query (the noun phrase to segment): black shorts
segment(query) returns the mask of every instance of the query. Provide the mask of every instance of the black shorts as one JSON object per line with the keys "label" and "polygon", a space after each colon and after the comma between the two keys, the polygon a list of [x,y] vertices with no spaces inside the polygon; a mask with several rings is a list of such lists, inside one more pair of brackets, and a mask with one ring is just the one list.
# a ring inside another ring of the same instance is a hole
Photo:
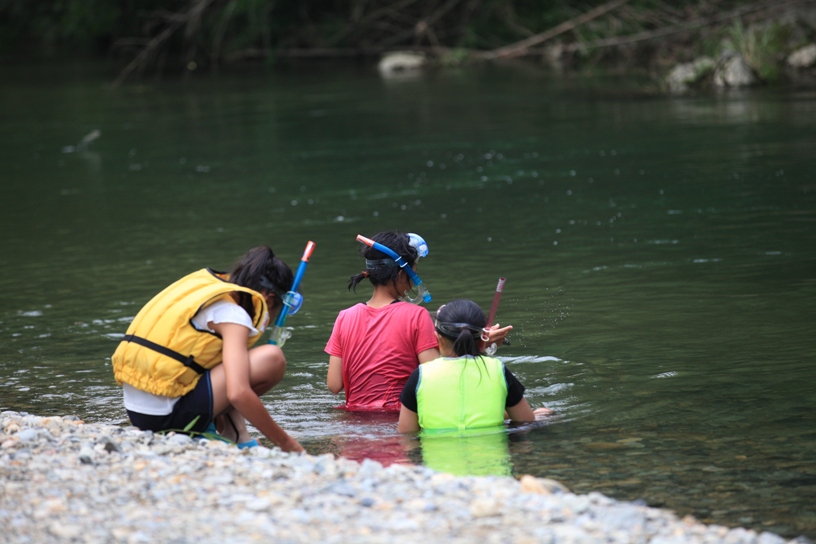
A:
{"label": "black shorts", "polygon": [[203,432],[213,420],[213,397],[209,370],[198,381],[194,389],[179,399],[174,406],[172,413],[167,415],[148,415],[126,410],[132,424],[142,430],[150,430],[154,432],[163,431],[173,431],[180,432],[187,428],[190,423],[196,421],[188,431]]}

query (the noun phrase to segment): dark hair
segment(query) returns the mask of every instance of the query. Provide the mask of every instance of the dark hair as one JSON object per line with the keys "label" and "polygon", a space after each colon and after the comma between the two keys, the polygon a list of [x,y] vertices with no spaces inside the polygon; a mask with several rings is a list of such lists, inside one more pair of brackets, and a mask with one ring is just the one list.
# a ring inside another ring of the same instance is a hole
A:
{"label": "dark hair", "polygon": [[463,356],[468,355],[477,356],[481,355],[480,349],[481,332],[488,322],[484,313],[476,303],[470,300],[455,300],[440,307],[436,315],[436,330],[441,336],[453,340],[453,349],[457,356]]}
{"label": "dark hair", "polygon": [[[365,271],[350,277],[347,289],[356,291],[356,287],[363,279],[368,278],[373,285],[386,285],[395,281],[402,270],[391,257],[371,247],[364,245],[361,251],[362,255],[367,261]],[[372,237],[373,240],[389,248],[401,256],[406,262],[408,266],[413,267],[418,257],[417,251],[410,244],[409,235],[396,231],[386,231],[378,233]]]}
{"label": "dark hair", "polygon": [[[278,308],[282,305],[282,295],[291,289],[293,282],[293,272],[283,261],[276,257],[272,249],[267,246],[260,246],[251,249],[239,260],[233,265],[229,273],[229,281],[234,284],[249,288],[259,292],[265,290],[275,293],[273,306],[270,310]],[[248,293],[240,292],[238,302],[250,315],[254,314],[251,297]]]}

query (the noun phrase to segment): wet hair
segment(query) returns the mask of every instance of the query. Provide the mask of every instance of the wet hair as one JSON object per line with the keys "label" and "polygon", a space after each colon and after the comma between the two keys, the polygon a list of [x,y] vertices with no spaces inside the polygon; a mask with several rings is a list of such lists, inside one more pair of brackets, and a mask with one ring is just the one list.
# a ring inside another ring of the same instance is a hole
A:
{"label": "wet hair", "polygon": [[453,351],[460,357],[465,355],[480,356],[481,334],[487,323],[487,319],[484,313],[476,303],[470,300],[455,300],[440,307],[436,314],[436,331],[442,336],[453,341]]}
{"label": "wet hair", "polygon": [[[368,278],[373,285],[387,285],[395,281],[402,270],[391,257],[371,247],[364,245],[361,251],[362,255],[366,260],[366,267],[364,271],[351,277],[348,282],[348,289],[356,291],[356,287],[363,279]],[[407,234],[396,231],[387,231],[378,233],[372,237],[373,240],[389,248],[401,256],[406,262],[408,266],[413,267],[418,257],[416,249],[409,245],[410,240]]]}
{"label": "wet hair", "polygon": [[[283,261],[276,257],[272,249],[267,246],[260,246],[251,249],[233,265],[229,273],[229,282],[261,292],[265,290],[274,292],[272,311],[282,305],[282,295],[291,289],[294,277],[291,269]],[[254,312],[251,297],[248,293],[238,292],[238,304],[252,316]]]}

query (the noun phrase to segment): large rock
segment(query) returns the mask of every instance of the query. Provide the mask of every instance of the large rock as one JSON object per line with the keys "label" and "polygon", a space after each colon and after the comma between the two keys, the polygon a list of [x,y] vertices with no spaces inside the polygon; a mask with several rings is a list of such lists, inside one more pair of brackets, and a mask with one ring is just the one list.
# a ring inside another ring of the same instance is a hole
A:
{"label": "large rock", "polygon": [[378,63],[378,69],[382,75],[387,76],[406,72],[410,72],[418,70],[422,68],[426,65],[427,61],[424,55],[418,53],[408,52],[392,52],[384,55]]}
{"label": "large rock", "polygon": [[814,66],[816,63],[816,44],[810,44],[795,51],[788,56],[787,60],[787,64],[795,68],[806,68]]}
{"label": "large rock", "polygon": [[689,63],[677,64],[667,77],[666,81],[670,91],[675,92],[683,92],[687,90],[689,86],[699,81],[709,73],[713,68],[715,63],[712,58],[704,56]]}
{"label": "large rock", "polygon": [[735,54],[726,58],[716,69],[714,75],[714,84],[720,87],[743,87],[757,84],[759,81],[752,69],[742,55]]}

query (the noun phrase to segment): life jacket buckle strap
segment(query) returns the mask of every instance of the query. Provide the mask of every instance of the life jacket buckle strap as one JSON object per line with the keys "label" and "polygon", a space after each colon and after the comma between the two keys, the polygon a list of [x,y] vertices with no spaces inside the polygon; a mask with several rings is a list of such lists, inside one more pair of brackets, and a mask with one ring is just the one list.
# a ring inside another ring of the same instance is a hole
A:
{"label": "life jacket buckle strap", "polygon": [[131,342],[150,349],[175,360],[199,374],[205,373],[206,369],[194,361],[193,355],[185,356],[180,353],[141,337],[131,334],[123,336],[122,342]]}

